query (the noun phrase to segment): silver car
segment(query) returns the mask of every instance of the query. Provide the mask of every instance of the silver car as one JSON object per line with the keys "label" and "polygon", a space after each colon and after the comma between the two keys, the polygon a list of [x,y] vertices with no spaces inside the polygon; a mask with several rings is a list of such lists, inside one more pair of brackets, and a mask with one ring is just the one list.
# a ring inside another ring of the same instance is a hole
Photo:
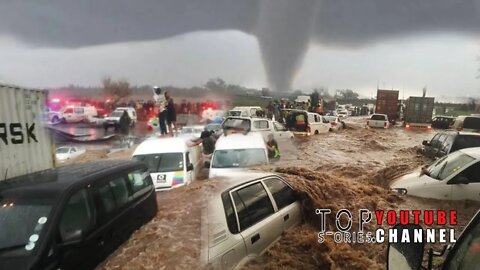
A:
{"label": "silver car", "polygon": [[201,256],[203,261],[208,264],[208,269],[229,269],[240,268],[248,261],[260,255],[280,238],[283,232],[299,224],[302,220],[302,214],[299,193],[293,190],[284,179],[274,174],[262,173],[241,173],[225,178],[212,180],[216,189],[209,195],[207,208],[202,214],[202,233],[203,243]]}

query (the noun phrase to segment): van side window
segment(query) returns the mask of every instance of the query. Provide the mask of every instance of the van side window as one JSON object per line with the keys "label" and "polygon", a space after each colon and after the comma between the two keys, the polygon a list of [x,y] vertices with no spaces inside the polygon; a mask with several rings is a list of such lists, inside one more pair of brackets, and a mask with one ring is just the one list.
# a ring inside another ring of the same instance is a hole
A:
{"label": "van side window", "polygon": [[238,225],[233,206],[231,201],[229,192],[225,192],[221,194],[223,204],[226,217],[227,225],[230,231],[230,232],[234,234],[239,233],[238,229]]}
{"label": "van side window", "polygon": [[152,180],[148,171],[146,170],[140,169],[135,170],[135,171],[128,173],[127,177],[133,191],[133,193],[136,193],[145,189],[150,190],[153,184],[152,185]]}
{"label": "van side window", "polygon": [[262,120],[258,120],[260,121],[254,121],[254,128],[259,129],[267,129],[269,128],[269,124],[268,121]]}
{"label": "van side window", "polygon": [[242,231],[257,223],[267,217],[274,213],[273,206],[269,197],[262,184],[261,183],[257,183],[238,190],[232,193],[236,208],[240,225],[240,230]]}
{"label": "van side window", "polygon": [[69,200],[63,212],[59,225],[59,230],[61,238],[64,242],[70,240],[77,239],[83,234],[88,232],[93,226],[95,221],[95,217],[93,208],[90,202],[88,193],[84,188],[73,195]]}
{"label": "van side window", "polygon": [[117,208],[122,206],[126,204],[128,201],[129,193],[128,188],[126,182],[123,177],[119,177],[109,182],[112,191],[114,196]]}
{"label": "van side window", "polygon": [[109,183],[105,183],[100,186],[95,187],[94,190],[94,194],[98,213],[100,218],[104,218],[109,214],[115,209],[115,199],[111,188]]}
{"label": "van side window", "polygon": [[284,183],[279,179],[271,178],[263,181],[273,196],[278,209],[279,210],[295,202],[296,200],[294,194],[294,190]]}

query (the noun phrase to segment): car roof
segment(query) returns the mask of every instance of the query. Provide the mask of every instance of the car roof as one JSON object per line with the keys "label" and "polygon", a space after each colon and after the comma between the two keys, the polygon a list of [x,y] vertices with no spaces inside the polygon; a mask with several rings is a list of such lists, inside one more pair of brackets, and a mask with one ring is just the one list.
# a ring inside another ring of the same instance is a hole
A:
{"label": "car roof", "polygon": [[457,135],[474,136],[480,136],[480,133],[472,132],[461,131],[451,130],[444,130],[446,131],[441,131],[436,134],[442,134]]}
{"label": "car roof", "polygon": [[160,138],[154,137],[156,138],[151,138],[144,141],[138,145],[134,152],[132,156],[149,154],[166,153],[176,153],[180,152],[182,153],[187,152],[188,148],[186,141],[187,141],[187,138],[177,137],[179,138]]}
{"label": "car roof", "polygon": [[480,147],[474,147],[472,148],[466,148],[458,150],[478,160],[479,158],[480,160]]}
{"label": "car roof", "polygon": [[246,183],[267,177],[275,176],[279,177],[277,174],[257,171],[248,170],[246,171],[238,172],[234,172],[230,173],[228,177],[217,177],[209,179],[209,183],[212,182],[215,187],[214,189],[217,193],[221,193],[227,190],[229,190],[242,185]]}
{"label": "car roof", "polygon": [[227,136],[223,135],[218,139],[215,145],[215,150],[236,149],[245,149],[266,148],[263,138],[260,133],[256,132],[250,132],[246,134],[238,133],[231,134]]}
{"label": "car roof", "polygon": [[112,173],[122,170],[132,168],[139,166],[145,166],[143,163],[129,160],[104,160],[85,163],[69,165],[16,177],[0,182],[0,190],[3,195],[14,194],[14,196],[27,196],[31,194],[33,198],[37,195],[50,194],[53,199],[62,195],[63,192],[73,186],[82,182],[87,182],[96,178],[101,178]]}

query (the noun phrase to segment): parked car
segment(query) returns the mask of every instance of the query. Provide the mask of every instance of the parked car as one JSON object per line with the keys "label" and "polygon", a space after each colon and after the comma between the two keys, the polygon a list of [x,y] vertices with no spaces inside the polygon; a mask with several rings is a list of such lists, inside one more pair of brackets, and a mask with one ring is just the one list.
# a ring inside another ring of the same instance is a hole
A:
{"label": "parked car", "polygon": [[201,147],[199,145],[191,146],[187,143],[187,138],[152,138],[144,141],[136,148],[132,156],[133,160],[144,162],[147,166],[154,183],[156,191],[168,190],[190,184],[191,182],[195,181],[201,170],[203,162]]}
{"label": "parked car", "polygon": [[209,178],[212,178],[216,176],[228,176],[232,173],[240,171],[245,171],[247,168],[264,164],[268,164],[268,153],[264,139],[259,133],[254,132],[243,134],[238,133],[234,134],[223,135],[217,140],[210,164],[205,164],[209,169]]}
{"label": "parked car", "polygon": [[[475,269],[480,265],[480,256],[478,256],[478,248],[480,241],[480,210],[470,221],[458,238],[453,244],[445,245],[441,251],[427,252],[427,258],[423,259],[425,252],[425,247],[424,243],[417,243],[413,241],[405,243],[400,242],[389,244],[388,248],[387,269],[392,270],[413,270],[420,269],[423,261],[432,262],[433,256],[442,257],[435,260],[442,262],[441,267],[442,270]],[[410,236],[415,236],[415,230],[423,229],[418,225],[406,224],[408,225],[397,224],[393,228],[400,232],[399,234],[403,236],[403,230],[406,230]],[[421,269],[432,270],[432,265],[428,265]]]}
{"label": "parked car", "polygon": [[388,128],[390,125],[388,117],[386,114],[373,114],[367,121],[366,125],[371,128]]}
{"label": "parked car", "polygon": [[406,194],[421,197],[448,200],[471,200],[480,201],[480,147],[468,148],[462,149],[445,156],[438,160],[428,167],[402,177],[391,184],[392,189],[402,194]]}
{"label": "parked car", "polygon": [[348,110],[344,109],[345,110],[337,110],[337,115],[341,118],[346,118],[350,115],[349,114]]}
{"label": "parked car", "polygon": [[422,141],[423,146],[422,153],[426,156],[432,158],[439,158],[451,153],[460,149],[474,147],[480,147],[480,133],[463,132],[453,131],[445,131],[437,133],[430,141]]}
{"label": "parked car", "polygon": [[302,222],[301,199],[301,194],[293,190],[284,179],[276,175],[267,173],[244,173],[240,174],[234,174],[226,178],[211,180],[219,186],[209,198],[208,205],[208,211],[203,211],[203,219],[207,222],[201,226],[207,228],[204,236],[201,255],[203,264],[207,264],[209,269],[239,269],[247,262],[260,256],[269,247],[279,240],[283,232],[292,228]]}
{"label": "parked car", "polygon": [[252,132],[256,132],[260,133],[265,141],[268,139],[268,134],[273,134],[276,141],[287,140],[293,138],[293,133],[287,129],[284,125],[276,121],[271,120],[266,118],[250,117],[227,117],[223,123],[222,126],[224,130],[231,130],[242,131],[245,133]]}
{"label": "parked car", "polygon": [[450,129],[452,128],[456,118],[455,117],[443,116],[437,116],[432,119],[431,127],[433,128],[440,129]]}
{"label": "parked car", "polygon": [[478,115],[473,115],[469,116],[458,116],[455,121],[453,127],[453,129],[460,131],[479,132],[480,132],[480,116]]}
{"label": "parked car", "polygon": [[93,106],[69,106],[62,109],[58,112],[49,112],[49,118],[52,123],[70,123],[87,122],[91,122],[92,118],[98,115],[96,108]]}
{"label": "parked car", "polygon": [[145,165],[139,162],[123,161],[96,161],[91,163],[71,165],[39,172],[0,182],[0,211],[1,221],[0,248],[0,269],[93,269],[120,245],[128,239],[131,233],[152,219],[157,214],[157,203],[152,181]]}
{"label": "parked car", "polygon": [[105,117],[104,122],[103,124],[105,128],[112,127],[118,128],[119,127],[120,119],[124,112],[126,111],[131,120],[131,126],[135,125],[137,121],[137,116],[135,108],[131,107],[117,107],[109,116]]}
{"label": "parked car", "polygon": [[329,120],[330,126],[330,131],[338,131],[344,128],[345,128],[345,123],[339,118],[341,117],[335,116],[323,116],[328,122]]}
{"label": "parked car", "polygon": [[256,106],[237,106],[227,112],[227,118],[228,116],[243,117],[256,117],[257,115],[257,111],[262,111],[264,110],[260,107]]}
{"label": "parked car", "polygon": [[193,138],[191,137],[198,138],[199,138],[201,134],[201,132],[205,130],[205,126],[201,125],[196,125],[192,126],[183,126],[180,132],[180,136],[188,138]]}
{"label": "parked car", "polygon": [[85,154],[86,150],[84,147],[72,146],[63,146],[57,148],[55,154],[56,160],[59,162],[64,162],[68,160],[74,159],[84,154]]}
{"label": "parked car", "polygon": [[312,113],[304,110],[291,110],[286,117],[286,127],[296,135],[308,136],[314,134],[324,134],[329,132],[331,124],[322,116],[316,113]]}

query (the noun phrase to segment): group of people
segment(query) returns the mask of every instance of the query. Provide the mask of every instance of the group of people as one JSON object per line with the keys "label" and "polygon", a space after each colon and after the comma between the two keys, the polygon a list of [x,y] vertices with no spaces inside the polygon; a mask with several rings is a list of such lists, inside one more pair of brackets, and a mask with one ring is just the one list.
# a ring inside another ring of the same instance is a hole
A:
{"label": "group of people", "polygon": [[[168,91],[165,91],[162,95],[162,91],[160,87],[154,87],[154,98],[155,102],[158,107],[159,115],[158,114],[160,132],[161,136],[165,136],[169,133],[172,137],[175,129],[176,131],[176,114],[175,105],[173,99]],[[168,125],[168,130],[167,128]]]}

